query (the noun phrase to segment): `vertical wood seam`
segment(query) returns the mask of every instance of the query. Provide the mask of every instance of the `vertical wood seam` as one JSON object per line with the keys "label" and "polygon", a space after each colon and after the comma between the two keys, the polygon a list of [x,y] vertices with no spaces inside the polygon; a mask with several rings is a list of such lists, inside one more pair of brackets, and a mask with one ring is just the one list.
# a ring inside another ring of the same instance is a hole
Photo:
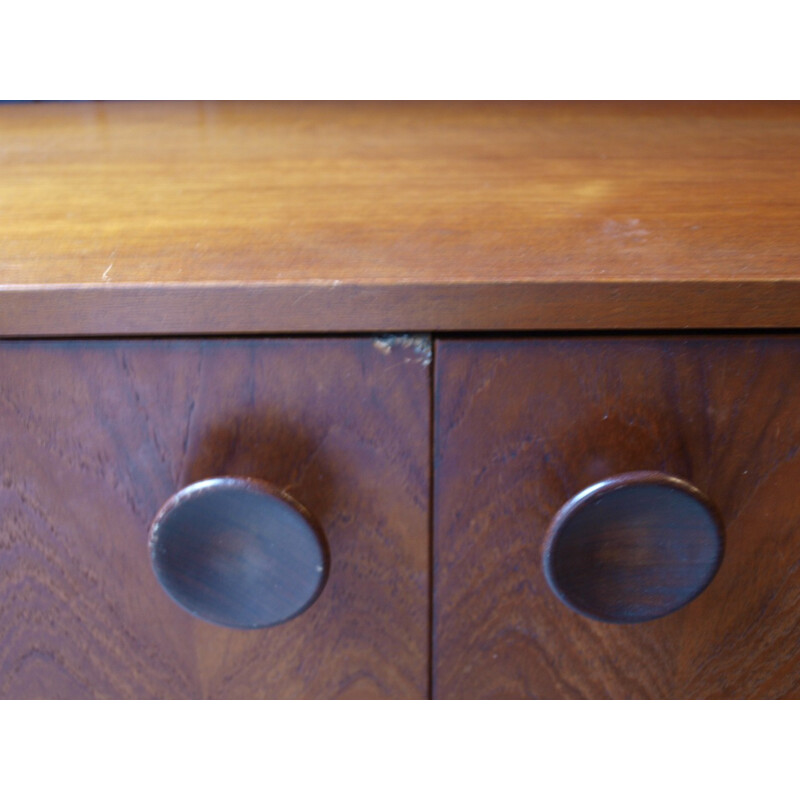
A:
{"label": "vertical wood seam", "polygon": [[429,555],[428,619],[429,623],[428,672],[428,699],[435,699],[435,515],[435,480],[436,476],[435,461],[436,427],[436,353],[438,346],[438,337],[432,335],[429,369],[429,488],[428,515]]}

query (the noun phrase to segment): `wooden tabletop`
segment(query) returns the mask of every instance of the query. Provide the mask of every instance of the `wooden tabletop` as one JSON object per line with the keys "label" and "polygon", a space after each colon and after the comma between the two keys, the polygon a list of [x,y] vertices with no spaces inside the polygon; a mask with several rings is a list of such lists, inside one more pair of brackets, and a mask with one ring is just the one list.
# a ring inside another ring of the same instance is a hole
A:
{"label": "wooden tabletop", "polygon": [[199,333],[639,329],[800,327],[800,104],[778,103],[43,103],[0,106],[0,336]]}

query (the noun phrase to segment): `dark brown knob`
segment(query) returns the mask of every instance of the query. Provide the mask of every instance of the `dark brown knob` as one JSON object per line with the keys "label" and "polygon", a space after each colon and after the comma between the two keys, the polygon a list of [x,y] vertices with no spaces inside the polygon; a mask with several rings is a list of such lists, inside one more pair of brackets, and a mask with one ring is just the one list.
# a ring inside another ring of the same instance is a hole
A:
{"label": "dark brown knob", "polygon": [[615,476],[589,487],[568,501],[555,516],[548,531],[544,552],[544,571],[550,587],[565,604],[588,617],[611,623],[633,623],[649,621],[674,612],[698,596],[709,584],[720,566],[724,549],[724,532],[721,518],[709,499],[698,489],[684,480],[657,472],[635,472]]}
{"label": "dark brown knob", "polygon": [[273,626],[293,618],[308,608],[320,594],[328,575],[328,553],[321,529],[305,509],[284,492],[265,482],[247,478],[224,477],[206,480],[188,486],[171,497],[155,517],[150,530],[149,546],[152,565],[159,582],[172,599],[189,612],[207,621],[226,627],[249,629]]}

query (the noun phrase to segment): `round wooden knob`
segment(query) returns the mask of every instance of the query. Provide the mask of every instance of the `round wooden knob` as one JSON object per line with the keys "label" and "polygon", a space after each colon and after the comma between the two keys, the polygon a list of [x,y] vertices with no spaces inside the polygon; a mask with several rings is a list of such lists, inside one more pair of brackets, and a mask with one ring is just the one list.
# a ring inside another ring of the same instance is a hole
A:
{"label": "round wooden knob", "polygon": [[547,535],[544,552],[544,571],[550,587],[565,604],[588,617],[611,623],[633,623],[649,621],[676,611],[698,596],[709,584],[720,566],[724,549],[724,531],[720,516],[708,498],[698,489],[684,480],[657,472],[635,472],[615,476],[587,488],[564,505],[553,519]]}
{"label": "round wooden knob", "polygon": [[320,595],[328,574],[328,555],[321,529],[305,509],[284,492],[265,482],[247,478],[224,477],[206,480],[188,486],[171,497],[155,517],[150,530],[149,546],[152,565],[159,582],[172,599],[189,612],[207,621],[227,627],[247,629],[270,627],[291,619],[306,610]]}

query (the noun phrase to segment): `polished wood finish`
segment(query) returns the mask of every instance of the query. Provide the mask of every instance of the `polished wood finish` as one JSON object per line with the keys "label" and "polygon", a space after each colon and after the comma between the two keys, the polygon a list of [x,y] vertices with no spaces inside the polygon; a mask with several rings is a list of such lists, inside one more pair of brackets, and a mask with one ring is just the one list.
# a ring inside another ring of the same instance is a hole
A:
{"label": "polished wood finish", "polygon": [[[0,696],[6,698],[417,698],[427,696],[429,675],[429,369],[425,354],[396,340],[233,340],[5,342],[0,347]],[[159,507],[180,487],[218,475],[250,475],[273,483],[315,514],[330,547],[330,577],[320,598],[300,616],[275,628],[252,631],[229,630],[198,620],[176,605],[158,585],[148,558],[148,528]]]}
{"label": "polished wood finish", "polygon": [[650,621],[676,611],[698,596],[708,585],[718,570],[724,550],[724,525],[711,502],[695,487],[683,480],[656,472],[633,472],[611,477],[581,491],[561,508],[550,525],[545,539],[543,570],[549,585],[560,599],[571,608],[591,618],[613,623],[638,623]]}
{"label": "polished wood finish", "polygon": [[800,105],[792,103],[82,103],[5,106],[0,115],[0,336],[411,330],[423,331],[782,326],[800,326],[800,228]]}
{"label": "polished wood finish", "polygon": [[[434,697],[449,698],[800,698],[800,430],[800,339],[789,335],[760,337],[590,337],[441,341],[436,348],[434,571]],[[542,550],[548,525],[563,504],[581,490],[612,475],[639,470],[662,471],[691,482],[714,501],[726,526],[726,553],[715,579],[697,599],[673,614],[638,625],[613,625],[586,618],[564,605],[548,587],[542,567]]]}
{"label": "polished wood finish", "polygon": [[[580,338],[575,331],[707,328],[800,328],[800,103],[44,103],[0,107],[0,338],[0,374],[0,697],[422,697],[431,686],[442,697],[800,697],[799,457],[800,338]],[[318,600],[301,615],[269,630],[230,631],[190,617],[161,591],[147,559],[147,527],[162,502],[187,483],[224,475],[254,475],[288,492],[318,517],[330,550],[330,578]],[[583,488],[621,472],[659,470],[692,482],[717,504],[728,528],[728,551],[714,583],[687,607],[649,623],[616,626],[584,618],[563,604],[547,585],[541,557],[546,530],[559,508]],[[213,334],[444,333],[439,351],[432,426],[428,342],[415,338],[213,340]],[[560,339],[449,340],[447,332],[567,331]],[[199,335],[197,340],[82,341],[79,336]],[[429,493],[435,497],[433,565],[429,564]]]}
{"label": "polished wood finish", "polygon": [[271,627],[288,621],[306,610],[318,597],[327,578],[329,558],[323,532],[310,513],[286,493],[268,483],[251,478],[227,477],[209,478],[192,484],[173,495],[156,516],[151,526],[148,545],[155,574],[167,593],[182,607],[200,618],[226,627],[248,629]]}

